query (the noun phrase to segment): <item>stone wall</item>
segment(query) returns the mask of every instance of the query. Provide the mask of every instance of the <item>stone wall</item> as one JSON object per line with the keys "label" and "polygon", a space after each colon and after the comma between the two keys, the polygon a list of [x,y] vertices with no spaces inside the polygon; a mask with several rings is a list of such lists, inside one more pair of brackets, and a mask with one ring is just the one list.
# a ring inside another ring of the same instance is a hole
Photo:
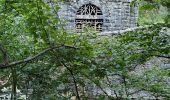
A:
{"label": "stone wall", "polygon": [[60,11],[58,13],[59,17],[66,20],[66,26],[68,30],[74,30],[75,28],[75,19],[76,13],[79,8],[85,4],[86,4],[90,3],[95,5],[101,9],[103,14],[103,27],[102,31],[105,32],[115,31],[122,30],[129,28],[131,28],[135,27],[137,22],[136,21],[138,13],[137,12],[137,7],[131,9],[130,4],[131,0],[69,0],[71,1],[64,2],[60,2],[59,4],[61,7]]}

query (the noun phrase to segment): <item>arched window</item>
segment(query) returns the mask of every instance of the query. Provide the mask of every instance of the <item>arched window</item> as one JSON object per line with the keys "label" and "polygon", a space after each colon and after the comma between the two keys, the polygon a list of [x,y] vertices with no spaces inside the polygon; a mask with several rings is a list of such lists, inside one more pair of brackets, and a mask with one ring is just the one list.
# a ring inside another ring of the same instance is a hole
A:
{"label": "arched window", "polygon": [[89,26],[89,27],[93,27],[95,31],[100,31],[98,32],[102,31],[103,21],[102,12],[99,7],[96,6],[90,3],[88,4],[86,4],[79,8],[76,14],[75,25],[76,23],[76,31],[78,32],[82,32],[84,28],[84,27]]}

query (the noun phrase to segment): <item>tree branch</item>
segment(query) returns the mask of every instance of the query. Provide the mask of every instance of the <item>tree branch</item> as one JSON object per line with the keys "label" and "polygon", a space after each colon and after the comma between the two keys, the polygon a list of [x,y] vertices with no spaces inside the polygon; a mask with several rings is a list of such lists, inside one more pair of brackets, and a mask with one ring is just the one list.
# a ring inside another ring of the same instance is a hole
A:
{"label": "tree branch", "polygon": [[157,57],[170,59],[170,56],[168,56],[158,55]]}
{"label": "tree branch", "polygon": [[[109,85],[111,87],[112,82],[110,81],[108,75],[106,75],[106,78],[109,84],[106,85]],[[114,89],[113,91],[116,97],[116,100],[118,100],[118,95]]]}
{"label": "tree branch", "polygon": [[98,86],[103,93],[107,96],[109,97],[108,93],[104,90],[100,84],[96,83],[94,79],[96,78],[93,78],[93,79],[88,76],[84,74],[83,75],[92,82],[97,86]]}
{"label": "tree branch", "polygon": [[129,96],[128,93],[127,87],[126,76],[124,74],[122,77],[123,80],[124,88],[127,98]]}
{"label": "tree branch", "polygon": [[0,64],[0,69],[8,68],[9,67],[14,66],[25,63],[28,63],[36,59],[50,51],[55,49],[62,48],[62,47],[65,48],[69,48],[78,49],[76,47],[65,45],[59,45],[61,46],[56,46],[50,47],[46,49],[34,56],[26,58],[26,59],[21,60],[12,62],[8,64],[3,64],[5,63]]}
{"label": "tree branch", "polygon": [[80,97],[78,90],[76,79],[74,76],[73,72],[65,63],[61,62],[64,66],[65,68],[66,66],[66,68],[70,73],[73,79],[74,83],[77,96],[77,99],[80,100],[81,100]]}

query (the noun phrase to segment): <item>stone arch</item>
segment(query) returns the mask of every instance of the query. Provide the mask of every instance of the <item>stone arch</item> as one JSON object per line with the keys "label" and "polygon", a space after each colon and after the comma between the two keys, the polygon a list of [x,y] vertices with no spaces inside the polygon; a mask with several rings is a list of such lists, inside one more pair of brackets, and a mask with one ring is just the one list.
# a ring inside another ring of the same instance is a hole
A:
{"label": "stone arch", "polygon": [[102,28],[102,32],[108,31],[110,29],[107,29],[111,26],[110,19],[110,11],[107,6],[107,4],[99,0],[79,0],[75,2],[71,2],[68,8],[68,14],[69,12],[67,20],[68,19],[69,21],[70,22],[68,26],[71,28],[69,29],[76,29],[77,26],[76,25],[75,18],[76,20],[76,14],[80,7],[82,7],[82,6],[90,3],[98,7],[102,12],[103,23]]}
{"label": "stone arch", "polygon": [[79,15],[88,15],[86,14],[95,15],[102,15],[102,13],[101,9],[97,6],[91,3],[87,3],[89,4],[85,4],[81,6],[78,10],[76,14]]}

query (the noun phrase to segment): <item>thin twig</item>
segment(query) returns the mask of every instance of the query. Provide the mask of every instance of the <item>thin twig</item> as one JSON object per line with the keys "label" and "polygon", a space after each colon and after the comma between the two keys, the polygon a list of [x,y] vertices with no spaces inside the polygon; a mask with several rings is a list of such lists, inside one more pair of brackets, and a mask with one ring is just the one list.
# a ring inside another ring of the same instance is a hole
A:
{"label": "thin twig", "polygon": [[[107,75],[106,74],[106,78],[109,84],[108,84],[111,88],[110,84],[111,86],[112,83],[109,79]],[[113,90],[116,97],[116,100],[118,100],[118,95],[115,90]]]}
{"label": "thin twig", "polygon": [[65,63],[61,62],[64,66],[65,68],[66,66],[66,68],[70,73],[73,79],[74,83],[77,96],[77,99],[80,100],[81,100],[80,97],[78,90],[76,79],[74,76],[73,72]]}
{"label": "thin twig", "polygon": [[122,76],[124,87],[125,85],[125,91],[127,98],[129,96],[128,93],[126,80],[126,76],[124,75]]}
{"label": "thin twig", "polygon": [[92,82],[97,86],[100,88],[100,89],[105,95],[109,97],[108,93],[100,86],[102,85],[97,84],[94,80],[88,77],[87,75],[83,74],[84,76]]}

